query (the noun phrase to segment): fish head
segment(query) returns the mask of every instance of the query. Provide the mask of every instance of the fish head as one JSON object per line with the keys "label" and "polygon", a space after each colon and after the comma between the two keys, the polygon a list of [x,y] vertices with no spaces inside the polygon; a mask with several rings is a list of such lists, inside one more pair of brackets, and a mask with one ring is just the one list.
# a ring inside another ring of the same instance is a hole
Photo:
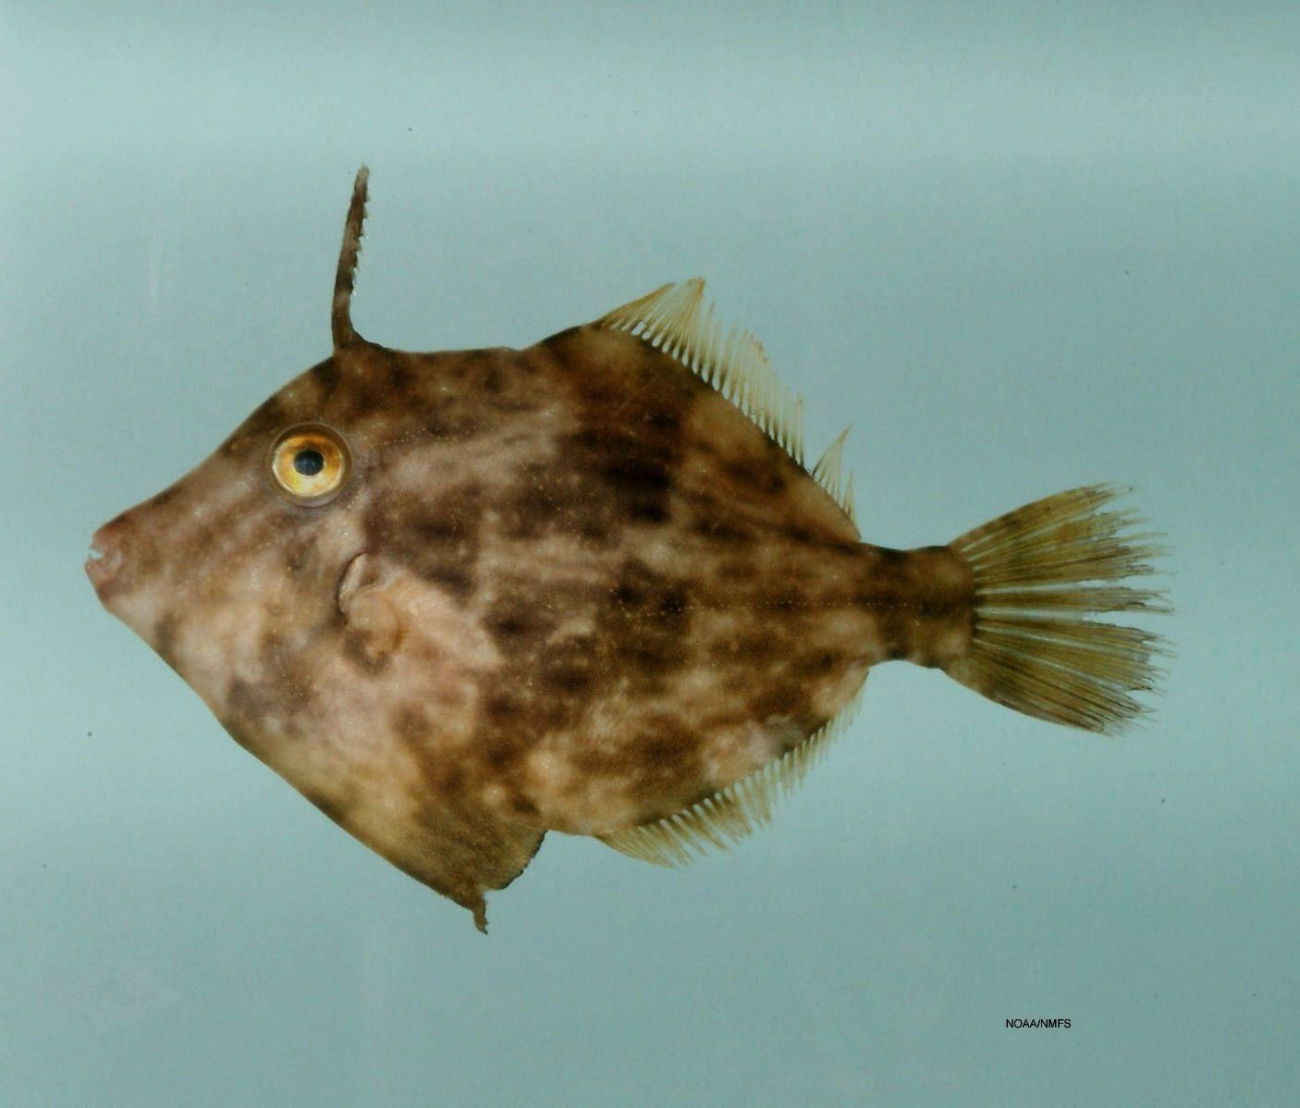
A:
{"label": "fish head", "polygon": [[275,731],[289,732],[317,691],[324,652],[339,647],[343,621],[338,604],[339,586],[350,563],[364,550],[364,514],[375,500],[371,479],[377,458],[406,431],[400,405],[357,402],[378,389],[379,364],[343,350],[287,384],[247,417],[206,460],[171,486],[114,518],[95,533],[86,570],[102,603],[164,658],[246,745],[262,756]]}
{"label": "fish head", "polygon": [[535,827],[497,828],[492,859],[478,856],[459,821],[492,822],[482,809],[501,796],[489,783],[457,778],[458,754],[472,739],[479,696],[501,658],[465,605],[479,503],[467,475],[481,471],[477,435],[492,439],[493,415],[474,382],[493,381],[505,350],[409,355],[359,341],[302,374],[262,404],[200,465],[163,491],[113,519],[95,533],[86,570],[103,605],[150,645],[201,697],[232,736],[348,830],[404,870],[475,911],[481,920],[483,889],[498,887],[521,869],[541,838]]}

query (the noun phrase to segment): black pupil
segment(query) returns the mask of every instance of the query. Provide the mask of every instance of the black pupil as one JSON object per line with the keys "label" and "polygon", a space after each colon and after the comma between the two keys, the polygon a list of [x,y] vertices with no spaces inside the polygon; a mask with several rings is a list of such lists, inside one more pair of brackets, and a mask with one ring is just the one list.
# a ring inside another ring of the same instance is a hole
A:
{"label": "black pupil", "polygon": [[309,477],[319,474],[324,468],[325,460],[320,451],[310,448],[300,450],[294,455],[293,462],[294,469],[301,475]]}

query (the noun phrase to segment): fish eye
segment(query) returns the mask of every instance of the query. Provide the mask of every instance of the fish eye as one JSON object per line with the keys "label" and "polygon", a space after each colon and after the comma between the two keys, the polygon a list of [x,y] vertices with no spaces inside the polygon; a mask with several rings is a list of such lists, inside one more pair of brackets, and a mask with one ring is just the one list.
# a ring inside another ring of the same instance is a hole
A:
{"label": "fish eye", "polygon": [[322,424],[296,425],[283,432],[276,440],[272,448],[270,461],[272,477],[279,490],[296,504],[311,507],[324,505],[333,499],[347,483],[351,470],[351,457],[345,438],[335,430]]}
{"label": "fish eye", "polygon": [[293,467],[301,475],[309,477],[319,474],[324,468],[324,458],[320,452],[311,448],[303,448],[295,453],[293,457]]}

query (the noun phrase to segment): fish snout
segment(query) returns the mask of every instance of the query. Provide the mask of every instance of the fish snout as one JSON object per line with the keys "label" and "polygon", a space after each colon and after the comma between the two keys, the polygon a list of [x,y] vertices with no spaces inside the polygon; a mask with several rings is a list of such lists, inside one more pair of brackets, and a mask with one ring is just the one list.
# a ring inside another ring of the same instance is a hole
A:
{"label": "fish snout", "polygon": [[96,530],[91,540],[89,556],[85,564],[85,571],[102,600],[106,590],[119,575],[126,563],[132,525],[125,516],[120,516]]}

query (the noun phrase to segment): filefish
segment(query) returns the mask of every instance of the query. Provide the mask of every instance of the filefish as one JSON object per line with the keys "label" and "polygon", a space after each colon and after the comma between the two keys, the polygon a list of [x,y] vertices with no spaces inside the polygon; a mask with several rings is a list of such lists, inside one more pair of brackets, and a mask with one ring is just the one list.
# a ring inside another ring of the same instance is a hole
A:
{"label": "filefish", "polygon": [[411,354],[367,341],[353,327],[350,309],[367,201],[367,168],[360,169],[347,214],[332,303],[333,353],[266,399],[198,468],[96,531],[86,570],[104,606],[149,644],[206,703],[229,734],[343,828],[399,868],[470,911],[486,931],[486,893],[506,887],[529,864],[547,832],[592,836],[633,857],[670,865],[735,841],[762,822],[840,731],[871,666],[896,659],[935,669],[1020,713],[1092,731],[1113,732],[1145,710],[1137,695],[1154,687],[1159,636],[1095,616],[1164,607],[1160,593],[1125,581],[1149,573],[1159,549],[1110,485],[1082,487],[1030,503],[943,544],[902,551],[862,541],[841,464],[842,434],[815,464],[805,463],[799,401],[779,385],[760,344],[748,331],[721,329],[697,279],[665,287],[528,347]]}

